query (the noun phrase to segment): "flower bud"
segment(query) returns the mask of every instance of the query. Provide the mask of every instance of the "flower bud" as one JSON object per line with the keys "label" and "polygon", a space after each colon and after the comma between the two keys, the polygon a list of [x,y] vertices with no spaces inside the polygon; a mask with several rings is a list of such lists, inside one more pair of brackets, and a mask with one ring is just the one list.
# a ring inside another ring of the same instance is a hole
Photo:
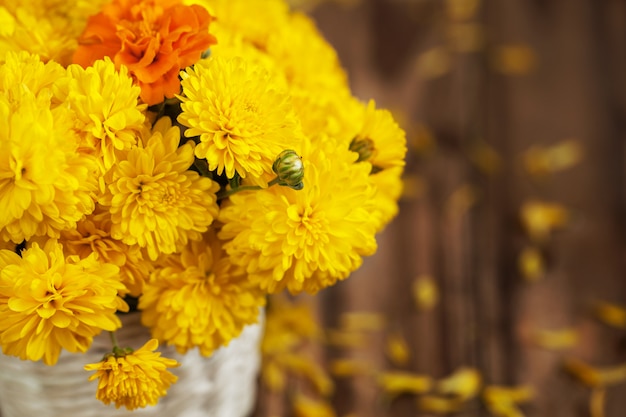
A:
{"label": "flower bud", "polygon": [[273,164],[272,169],[277,176],[278,184],[282,186],[288,186],[294,189],[299,190],[303,188],[304,169],[301,157],[294,150],[283,150],[278,156]]}
{"label": "flower bud", "polygon": [[350,144],[349,149],[350,151],[358,153],[359,156],[356,162],[360,162],[369,160],[374,154],[376,150],[374,141],[368,138],[360,139],[354,138]]}

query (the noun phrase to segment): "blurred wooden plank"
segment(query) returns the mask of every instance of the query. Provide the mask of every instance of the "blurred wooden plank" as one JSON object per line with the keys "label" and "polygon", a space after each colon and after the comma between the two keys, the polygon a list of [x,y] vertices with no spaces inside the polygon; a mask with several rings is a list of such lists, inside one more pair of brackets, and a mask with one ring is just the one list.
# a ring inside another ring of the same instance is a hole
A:
{"label": "blurred wooden plank", "polygon": [[[336,326],[339,315],[347,311],[380,311],[407,336],[413,355],[406,369],[440,378],[462,365],[478,366],[487,384],[530,384],[536,388],[537,398],[523,410],[530,416],[588,417],[589,391],[560,371],[566,353],[598,365],[611,365],[626,360],[624,334],[601,326],[588,315],[588,303],[595,298],[626,302],[624,271],[626,185],[624,137],[626,117],[626,2],[618,0],[484,1],[475,21],[485,29],[486,51],[454,54],[450,73],[430,81],[419,77],[414,67],[418,55],[446,41],[444,2],[424,0],[407,9],[407,2],[375,0],[350,10],[328,5],[317,10],[315,15],[324,33],[336,47],[350,75],[355,94],[363,98],[374,97],[383,106],[406,109],[412,121],[428,124],[438,139],[438,151],[429,158],[410,157],[407,171],[426,177],[429,190],[422,199],[404,202],[399,216],[380,238],[380,251],[350,279],[322,293],[320,299],[328,326]],[[529,198],[546,198],[576,209],[572,226],[554,237],[547,248],[553,258],[546,279],[533,285],[523,281],[517,269],[517,256],[527,240],[518,223],[520,205]],[[579,139],[587,152],[583,163],[543,184],[534,184],[521,168],[520,155],[533,144],[552,144],[567,138]],[[359,417],[417,416],[413,399],[401,399],[390,406],[382,404],[370,382],[355,379],[339,381],[335,404],[340,417],[353,412]],[[528,44],[538,56],[538,68],[526,76],[499,75],[490,66],[489,53],[499,46],[519,42]],[[534,329],[573,326],[582,333],[581,345],[565,353],[542,350],[529,342],[528,333]],[[441,287],[441,304],[428,313],[417,312],[408,295],[412,281],[420,274],[432,275]],[[479,139],[491,144],[503,160],[500,174],[492,176],[481,174],[468,158],[468,150]],[[392,368],[384,353],[382,334],[362,353],[328,350],[328,358],[356,355],[367,358],[374,366]],[[475,205],[455,217],[445,211],[451,195],[467,184],[477,191]],[[607,417],[622,415],[625,390],[621,386],[607,391]],[[461,416],[487,416],[486,410],[473,408]]]}

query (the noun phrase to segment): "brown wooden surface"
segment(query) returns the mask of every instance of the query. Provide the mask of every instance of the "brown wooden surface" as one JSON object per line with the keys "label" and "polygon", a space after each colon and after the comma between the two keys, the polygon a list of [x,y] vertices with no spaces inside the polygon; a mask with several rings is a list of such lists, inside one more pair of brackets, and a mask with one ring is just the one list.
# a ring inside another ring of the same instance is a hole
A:
{"label": "brown wooden surface", "polygon": [[[564,357],[573,356],[602,367],[626,362],[626,332],[601,325],[589,315],[589,305],[596,299],[626,304],[626,277],[624,273],[625,226],[626,44],[626,2],[622,0],[482,0],[476,14],[465,22],[478,23],[484,32],[485,46],[477,51],[452,53],[450,72],[429,80],[415,70],[418,56],[435,46],[449,44],[444,0],[370,0],[350,9],[334,4],[323,4],[312,12],[324,34],[337,49],[358,97],[375,98],[380,106],[406,112],[409,124],[422,123],[431,129],[436,139],[436,150],[428,156],[408,155],[407,174],[421,176],[427,187],[421,198],[403,201],[400,214],[379,238],[379,250],[352,278],[320,294],[317,301],[326,326],[335,326],[340,314],[347,311],[378,311],[408,338],[412,356],[406,369],[440,378],[463,365],[478,367],[486,384],[529,384],[536,388],[536,398],[523,408],[524,415],[547,417],[588,417],[590,390],[561,371]],[[554,235],[546,248],[551,258],[546,277],[537,283],[524,282],[517,269],[517,255],[528,239],[519,225],[519,207],[531,197],[555,201],[573,210],[573,219],[566,229]],[[338,416],[372,417],[421,415],[410,396],[384,406],[371,383],[357,378],[338,381],[333,402]],[[552,144],[571,138],[580,141],[586,152],[582,163],[541,183],[531,181],[520,165],[520,155],[533,144]],[[500,46],[522,43],[531,47],[537,59],[534,70],[522,75],[501,74],[490,67],[490,53]],[[528,342],[528,331],[538,328],[555,329],[571,326],[581,333],[581,343],[566,352],[541,349]],[[441,292],[441,302],[430,312],[418,312],[409,295],[414,278],[424,274],[434,276]],[[501,158],[500,172],[485,176],[471,161],[467,151],[482,140],[494,148]],[[626,416],[626,385],[608,388],[606,417]],[[449,212],[450,196],[464,184],[475,192],[476,202],[465,211]],[[288,416],[276,394],[271,401],[263,389],[256,417]],[[374,340],[362,355],[376,367],[392,369],[383,351],[383,339]],[[321,354],[323,361],[350,354],[330,348]],[[490,415],[479,404],[461,416]]]}

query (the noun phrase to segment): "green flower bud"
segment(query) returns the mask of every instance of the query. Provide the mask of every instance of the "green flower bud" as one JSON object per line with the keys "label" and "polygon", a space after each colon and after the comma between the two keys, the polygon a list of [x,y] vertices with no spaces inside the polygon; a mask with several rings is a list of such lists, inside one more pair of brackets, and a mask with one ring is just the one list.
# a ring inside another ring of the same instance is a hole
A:
{"label": "green flower bud", "polygon": [[283,150],[278,156],[273,164],[272,169],[277,176],[278,184],[282,186],[288,186],[294,189],[299,190],[303,188],[304,169],[301,157],[294,150]]}
{"label": "green flower bud", "polygon": [[356,162],[360,162],[369,160],[374,154],[376,150],[374,141],[368,138],[362,139],[358,139],[356,138],[351,141],[349,148],[350,151],[358,153],[359,156]]}

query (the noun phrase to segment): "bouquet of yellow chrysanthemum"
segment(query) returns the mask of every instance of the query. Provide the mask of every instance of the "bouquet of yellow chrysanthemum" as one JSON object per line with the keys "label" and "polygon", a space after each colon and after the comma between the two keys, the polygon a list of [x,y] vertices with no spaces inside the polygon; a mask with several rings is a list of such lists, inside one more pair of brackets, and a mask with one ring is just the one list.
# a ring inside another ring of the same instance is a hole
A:
{"label": "bouquet of yellow chrysanthemum", "polygon": [[115,343],[101,362],[85,366],[99,380],[97,396],[101,401],[132,409],[156,403],[176,378],[167,370],[177,362],[158,356],[157,340],[184,353],[196,347],[205,357],[238,336],[246,325],[256,323],[267,294],[283,291],[314,293],[345,278],[376,250],[375,236],[396,213],[406,146],[404,134],[388,112],[354,99],[335,53],[304,14],[290,12],[283,0],[120,0],[106,1],[10,0],[0,3],[0,329],[0,346],[5,354],[54,366],[62,350],[86,353],[94,337],[103,331],[115,332],[121,325],[119,314],[135,306],[154,339],[135,351]]}

